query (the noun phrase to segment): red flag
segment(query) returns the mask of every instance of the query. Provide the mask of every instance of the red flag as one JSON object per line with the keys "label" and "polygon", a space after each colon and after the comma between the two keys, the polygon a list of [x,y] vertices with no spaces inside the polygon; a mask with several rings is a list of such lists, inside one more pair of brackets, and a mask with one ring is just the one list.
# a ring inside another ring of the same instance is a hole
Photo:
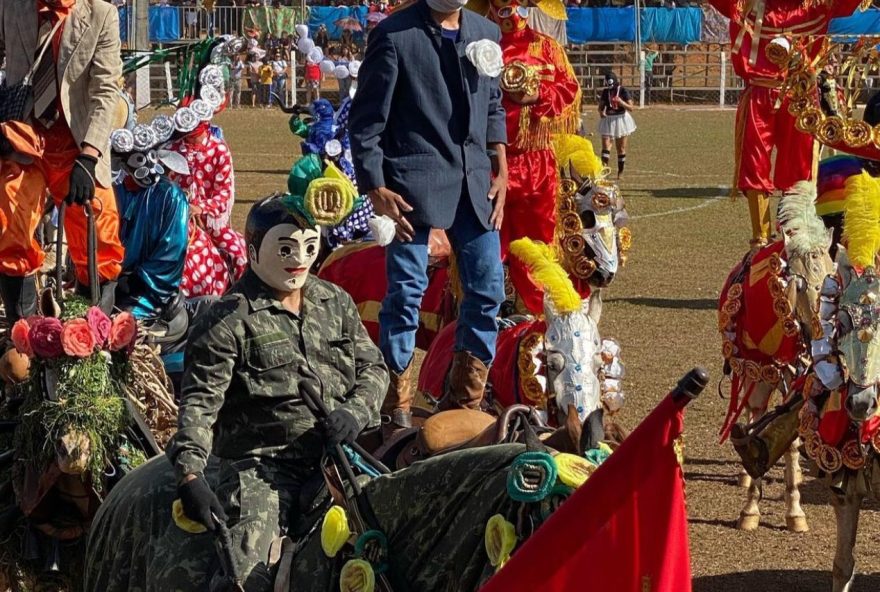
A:
{"label": "red flag", "polygon": [[674,444],[683,431],[683,409],[689,398],[667,396],[595,473],[522,546],[502,569],[482,588],[481,592],[533,591],[550,592],[601,590],[617,592],[691,592],[691,577],[683,475]]}

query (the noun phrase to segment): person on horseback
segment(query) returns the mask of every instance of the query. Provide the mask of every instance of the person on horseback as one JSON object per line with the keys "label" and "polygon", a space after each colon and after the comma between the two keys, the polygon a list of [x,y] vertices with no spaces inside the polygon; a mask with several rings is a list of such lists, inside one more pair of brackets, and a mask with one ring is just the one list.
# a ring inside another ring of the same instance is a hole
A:
{"label": "person on horseback", "polygon": [[[7,93],[0,102],[0,173],[0,293],[10,327],[17,319],[35,314],[37,303],[35,276],[46,256],[33,236],[44,213],[48,194],[58,206],[65,198],[68,204],[91,202],[96,217],[97,239],[97,270],[102,289],[101,307],[110,313],[114,284],[122,266],[123,250],[118,237],[118,218],[110,180],[108,140],[119,95],[119,81],[122,71],[117,9],[107,3],[95,0],[14,0],[0,4],[0,63],[5,59]],[[82,207],[72,207],[64,220],[79,288],[88,287],[86,214]]]}
{"label": "person on horseback", "polygon": [[[116,303],[118,307],[131,312],[138,319],[162,318],[179,299],[181,279],[187,247],[189,208],[186,196],[179,186],[170,181],[166,173],[170,170],[183,174],[188,174],[187,164],[181,155],[162,148],[169,138],[143,133],[146,129],[153,130],[160,129],[171,120],[167,115],[160,115],[154,125],[144,125],[119,129],[110,134],[114,168],[117,178],[114,188],[120,216],[120,238],[125,248],[125,256],[116,291]],[[167,127],[167,135],[174,127]]]}
{"label": "person on horseback", "polygon": [[[379,404],[388,387],[388,374],[380,352],[369,338],[351,298],[339,288],[308,273],[318,254],[320,230],[306,207],[299,207],[284,197],[272,196],[253,205],[244,230],[250,268],[232,290],[200,317],[189,338],[186,351],[187,369],[183,380],[178,430],[165,451],[178,477],[178,493],[185,515],[213,531],[216,520],[229,521],[233,549],[248,592],[272,589],[268,549],[275,538],[288,530],[296,516],[298,497],[305,484],[319,473],[319,464],[325,445],[352,441],[366,427],[379,425]],[[300,394],[304,388],[320,393],[330,410],[329,416],[318,426]],[[219,460],[218,470],[206,470],[209,454]]]}
{"label": "person on horseback", "polygon": [[378,215],[390,216],[397,225],[397,238],[386,247],[387,291],[380,313],[380,346],[392,373],[392,384],[382,408],[387,437],[412,426],[412,363],[421,302],[428,285],[428,242],[431,228],[447,229],[459,269],[463,293],[452,364],[440,409],[480,407],[499,329],[496,318],[504,298],[504,282],[500,254],[500,236],[508,178],[506,154],[507,134],[505,115],[497,74],[491,75],[502,60],[464,56],[466,46],[481,46],[483,57],[499,54],[499,26],[469,11],[462,11],[465,0],[420,0],[397,11],[375,27],[370,36],[349,121],[354,166],[360,190],[368,194]]}

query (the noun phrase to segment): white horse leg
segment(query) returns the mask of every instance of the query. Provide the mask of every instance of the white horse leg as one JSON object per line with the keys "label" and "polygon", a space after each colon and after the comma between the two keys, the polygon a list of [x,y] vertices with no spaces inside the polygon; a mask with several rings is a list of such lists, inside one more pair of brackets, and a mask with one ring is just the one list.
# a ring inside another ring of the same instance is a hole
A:
{"label": "white horse leg", "polygon": [[837,544],[832,573],[832,592],[851,592],[855,574],[855,561],[853,552],[855,544],[860,509],[862,501],[862,496],[854,491],[856,477],[851,477],[847,484],[847,491],[843,494],[832,493],[831,499],[835,513],[837,525]]}
{"label": "white horse leg", "polygon": [[785,464],[784,475],[785,491],[784,496],[786,512],[786,526],[789,531],[799,533],[807,532],[809,529],[804,512],[800,504],[799,486],[803,480],[799,460],[799,449],[800,439],[796,438],[785,455]]}
{"label": "white horse leg", "polygon": [[738,478],[738,487],[745,489],[749,489],[752,484],[752,479],[743,467],[740,471]]}
{"label": "white horse leg", "polygon": [[762,479],[752,479],[748,489],[746,504],[742,509],[737,524],[737,529],[745,531],[753,531],[758,528],[760,520],[760,514],[759,503],[762,498]]}

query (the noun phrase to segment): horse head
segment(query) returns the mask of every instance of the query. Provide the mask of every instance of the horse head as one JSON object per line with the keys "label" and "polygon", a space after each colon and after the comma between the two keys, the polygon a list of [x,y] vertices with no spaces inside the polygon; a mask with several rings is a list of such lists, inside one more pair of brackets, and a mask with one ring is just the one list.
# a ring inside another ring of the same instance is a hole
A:
{"label": "horse head", "polygon": [[605,408],[615,412],[620,406],[622,399],[619,386],[622,375],[622,368],[617,357],[617,344],[610,340],[601,341],[597,323],[601,310],[601,300],[597,294],[585,301],[581,300],[570,279],[557,260],[551,247],[525,239],[511,243],[511,252],[526,264],[532,277],[545,291],[544,301],[545,327],[543,338],[542,355],[548,400],[553,402],[560,426],[576,419],[586,425],[584,437],[598,442],[604,438],[603,419]]}
{"label": "horse head", "polygon": [[601,178],[582,177],[571,163],[567,169],[561,169],[563,194],[568,196],[563,200],[562,209],[569,209],[561,215],[563,250],[576,276],[586,279],[595,287],[605,287],[612,282],[619,268],[625,263],[630,237],[627,225],[629,218],[618,186],[611,181]]}
{"label": "horse head", "polygon": [[778,219],[782,230],[790,280],[787,290],[787,296],[792,309],[802,326],[809,327],[814,311],[819,299],[823,281],[834,270],[834,264],[829,254],[831,243],[831,231],[826,229],[821,219],[815,212],[816,185],[808,182],[799,182],[781,200]]}

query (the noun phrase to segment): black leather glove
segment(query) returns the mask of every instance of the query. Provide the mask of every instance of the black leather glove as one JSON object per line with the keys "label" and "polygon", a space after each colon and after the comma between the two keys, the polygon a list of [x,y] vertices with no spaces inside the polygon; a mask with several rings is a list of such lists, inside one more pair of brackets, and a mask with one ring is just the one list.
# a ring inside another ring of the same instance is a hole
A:
{"label": "black leather glove", "polygon": [[95,170],[98,160],[96,157],[84,154],[80,154],[76,159],[69,180],[69,192],[66,198],[67,205],[77,204],[82,205],[94,198],[96,182],[95,179]]}
{"label": "black leather glove", "polygon": [[353,443],[359,432],[359,428],[357,422],[352,414],[346,410],[340,408],[331,412],[324,421],[323,425],[328,444],[334,446],[343,443]]}
{"label": "black leather glove", "polygon": [[212,513],[225,522],[227,517],[216,495],[211,489],[203,475],[198,475],[195,479],[182,483],[178,487],[178,496],[181,501],[185,515],[189,518],[204,525],[210,531],[214,531],[216,526],[212,517]]}

